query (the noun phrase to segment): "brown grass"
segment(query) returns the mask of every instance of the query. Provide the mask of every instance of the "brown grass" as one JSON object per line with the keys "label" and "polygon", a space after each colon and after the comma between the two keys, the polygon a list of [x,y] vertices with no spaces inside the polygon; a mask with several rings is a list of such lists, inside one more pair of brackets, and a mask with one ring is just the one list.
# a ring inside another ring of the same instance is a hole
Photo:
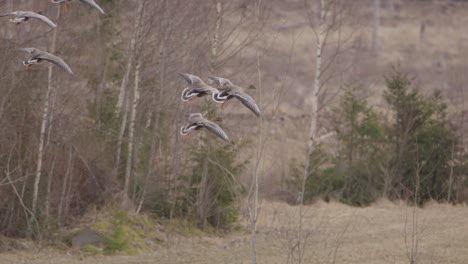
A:
{"label": "brown grass", "polygon": [[[409,236],[413,208],[402,203],[396,204],[383,200],[371,206],[364,208],[351,207],[335,202],[328,203],[320,202],[310,206],[306,206],[305,229],[310,235],[307,246],[306,263],[331,263],[335,255],[337,263],[408,263],[407,252],[405,245],[405,226]],[[155,248],[153,252],[136,256],[87,256],[74,252],[59,253],[50,249],[44,249],[40,251],[19,251],[0,254],[0,263],[69,263],[187,263],[250,263],[249,237],[248,232],[236,232],[223,236],[205,235],[201,237],[192,237],[170,236],[164,244]],[[468,254],[466,247],[468,243],[468,211],[464,205],[455,206],[434,203],[416,211],[420,220],[417,229],[419,233],[419,263],[468,263]],[[297,219],[298,207],[278,202],[263,202],[259,222],[258,245],[258,263],[286,263],[289,240],[294,234]]]}

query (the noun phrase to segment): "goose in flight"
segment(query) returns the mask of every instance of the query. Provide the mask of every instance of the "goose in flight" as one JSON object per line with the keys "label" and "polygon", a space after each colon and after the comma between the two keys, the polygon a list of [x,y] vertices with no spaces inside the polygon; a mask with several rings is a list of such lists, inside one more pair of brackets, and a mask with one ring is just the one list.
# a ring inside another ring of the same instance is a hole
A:
{"label": "goose in flight", "polygon": [[14,23],[19,24],[22,22],[27,21],[31,18],[34,18],[39,20],[45,23],[50,26],[50,27],[55,28],[57,27],[55,23],[53,23],[50,19],[45,16],[41,14],[30,11],[14,11],[12,12],[0,15],[0,17],[9,16],[15,16],[14,20],[13,18],[9,20]]}
{"label": "goose in flight", "polygon": [[[79,1],[88,5],[94,8],[100,12],[101,14],[105,14],[105,13],[101,7],[93,0],[79,0]],[[63,3],[63,11],[66,12],[68,11],[67,6],[66,7],[67,2],[72,1],[70,0],[51,0],[52,3],[58,4]]]}
{"label": "goose in flight", "polygon": [[[209,77],[218,87],[219,93],[213,95],[213,99],[217,102],[222,102],[221,109],[224,109],[224,103],[228,100],[233,98],[237,98],[240,102],[250,110],[257,116],[262,115],[257,104],[253,98],[243,91],[247,89],[235,85],[229,80],[225,78],[219,77]],[[251,85],[250,84],[249,89],[255,89],[255,86]]]}
{"label": "goose in flight", "polygon": [[29,68],[30,67],[34,64],[42,62],[44,60],[52,63],[66,71],[71,74],[73,74],[72,70],[71,69],[65,61],[59,57],[44,51],[34,48],[22,48],[17,50],[20,51],[26,52],[31,54],[31,57],[27,60],[22,62],[24,63],[22,64]]}
{"label": "goose in flight", "polygon": [[208,85],[202,80],[197,76],[190,74],[184,73],[180,73],[178,74],[188,82],[189,86],[184,89],[181,96],[182,101],[186,102],[190,102],[191,101],[197,97],[201,97],[206,95],[210,95],[215,102],[221,103],[225,100],[217,101],[213,96],[218,93],[219,93],[218,89],[215,88]]}
{"label": "goose in flight", "polygon": [[220,126],[204,118],[202,114],[200,113],[191,113],[184,116],[188,118],[190,122],[190,123],[180,128],[180,134],[188,137],[190,133],[194,131],[194,130],[198,130],[202,128],[206,128],[217,136],[227,143],[229,143],[229,139],[225,132],[222,130]]}

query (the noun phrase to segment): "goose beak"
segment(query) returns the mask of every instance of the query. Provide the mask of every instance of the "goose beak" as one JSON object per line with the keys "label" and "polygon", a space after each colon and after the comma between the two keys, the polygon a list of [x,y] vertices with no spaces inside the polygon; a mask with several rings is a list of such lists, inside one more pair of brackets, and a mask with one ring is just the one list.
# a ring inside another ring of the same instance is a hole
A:
{"label": "goose beak", "polygon": [[68,12],[68,10],[66,2],[63,2],[62,6],[63,8],[63,12]]}

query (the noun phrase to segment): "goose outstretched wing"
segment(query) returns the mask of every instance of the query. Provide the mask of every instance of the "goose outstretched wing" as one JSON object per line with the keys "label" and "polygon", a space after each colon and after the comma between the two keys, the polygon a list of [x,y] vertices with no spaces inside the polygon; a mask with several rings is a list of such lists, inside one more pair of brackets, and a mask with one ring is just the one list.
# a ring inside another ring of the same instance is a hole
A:
{"label": "goose outstretched wing", "polygon": [[23,13],[23,11],[15,11],[7,13],[4,14],[0,14],[0,17],[9,16],[20,16],[19,14]]}
{"label": "goose outstretched wing", "polygon": [[93,0],[79,0],[82,2],[89,5],[99,11],[101,14],[105,14],[105,13],[101,7]]}
{"label": "goose outstretched wing", "polygon": [[179,73],[180,76],[186,80],[189,84],[190,85],[196,87],[201,87],[204,82],[197,76],[191,74],[183,73]]}
{"label": "goose outstretched wing", "polygon": [[16,50],[24,52],[26,52],[34,55],[42,53],[46,53],[45,52],[35,48],[20,48]]}
{"label": "goose outstretched wing", "polygon": [[233,85],[230,80],[225,78],[220,77],[216,77],[212,76],[207,78],[211,79],[218,87],[218,89],[222,89],[226,87],[228,85]]}
{"label": "goose outstretched wing", "polygon": [[231,95],[237,98],[237,99],[249,109],[257,116],[260,116],[261,114],[260,110],[254,99],[247,94],[243,92],[238,92]]}
{"label": "goose outstretched wing", "polygon": [[225,132],[222,130],[220,126],[210,121],[203,121],[201,124],[207,129],[219,137],[224,141],[227,143],[229,143],[229,139]]}
{"label": "goose outstretched wing", "polygon": [[71,74],[73,74],[73,73],[71,69],[65,61],[59,57],[51,54],[49,53],[44,53],[37,56],[36,57],[36,58],[48,61],[54,64]]}
{"label": "goose outstretched wing", "polygon": [[49,25],[50,27],[55,28],[57,27],[55,23],[53,23],[50,19],[43,15],[30,11],[15,11],[9,13],[0,15],[0,17],[7,16],[13,16],[20,17],[33,18],[37,19]]}
{"label": "goose outstretched wing", "polygon": [[65,61],[59,57],[44,51],[34,48],[21,48],[16,50],[20,51],[25,52],[32,54],[32,57],[29,59],[36,59],[45,60],[50,62],[56,65],[71,74],[73,74],[72,70],[71,69]]}
{"label": "goose outstretched wing", "polygon": [[49,25],[50,27],[55,28],[57,27],[57,25],[51,21],[48,17],[45,16],[34,12],[29,11],[25,11],[26,15],[25,16],[32,18],[38,19],[39,20]]}

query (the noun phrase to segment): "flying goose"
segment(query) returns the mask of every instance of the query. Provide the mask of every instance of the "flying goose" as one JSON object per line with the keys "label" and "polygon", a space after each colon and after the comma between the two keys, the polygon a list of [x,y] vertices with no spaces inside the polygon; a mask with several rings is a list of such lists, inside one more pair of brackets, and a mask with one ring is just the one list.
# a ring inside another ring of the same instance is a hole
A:
{"label": "flying goose", "polygon": [[229,139],[225,132],[222,130],[220,126],[206,119],[204,119],[202,114],[200,113],[189,113],[191,114],[186,114],[185,117],[189,119],[190,123],[180,128],[180,134],[188,137],[190,133],[194,131],[194,130],[198,130],[202,128],[205,128],[219,137],[224,141],[229,144]]}
{"label": "flying goose", "polygon": [[29,53],[32,55],[28,60],[22,62],[24,63],[22,64],[29,68],[30,67],[34,64],[42,62],[44,60],[52,63],[58,66],[64,70],[71,74],[73,74],[72,70],[71,69],[65,61],[59,57],[51,54],[47,52],[34,48],[22,48],[17,50]]}
{"label": "flying goose", "polygon": [[30,18],[34,18],[39,20],[49,25],[50,27],[55,28],[57,27],[55,23],[53,23],[50,19],[43,15],[30,11],[14,11],[12,12],[0,15],[0,17],[9,16],[17,16],[13,19],[10,19],[11,22],[18,24],[22,23],[21,22],[29,20]]}
{"label": "flying goose", "polygon": [[[81,2],[89,5],[97,10],[102,14],[106,14],[105,13],[101,7],[93,0],[78,0]],[[66,4],[68,2],[72,0],[51,0],[52,3],[58,4],[63,3],[63,11],[66,12],[68,11]]]}
{"label": "flying goose", "polygon": [[186,102],[190,102],[191,101],[197,97],[201,97],[207,95],[211,95],[212,98],[215,102],[220,103],[224,102],[224,100],[218,101],[213,97],[213,95],[219,93],[218,89],[215,88],[208,85],[202,80],[197,76],[191,74],[183,73],[179,73],[179,75],[185,79],[188,82],[189,86],[184,89],[181,96],[182,101]]}
{"label": "flying goose", "polygon": [[[222,102],[221,108],[224,109],[224,103],[228,100],[233,99],[231,98],[236,98],[249,109],[257,116],[261,115],[259,108],[254,99],[243,91],[246,89],[235,85],[229,80],[225,78],[219,77],[207,77],[210,79],[218,86],[219,93],[213,95],[213,99],[217,102]],[[255,89],[255,86],[251,85],[250,84],[249,89]]]}

